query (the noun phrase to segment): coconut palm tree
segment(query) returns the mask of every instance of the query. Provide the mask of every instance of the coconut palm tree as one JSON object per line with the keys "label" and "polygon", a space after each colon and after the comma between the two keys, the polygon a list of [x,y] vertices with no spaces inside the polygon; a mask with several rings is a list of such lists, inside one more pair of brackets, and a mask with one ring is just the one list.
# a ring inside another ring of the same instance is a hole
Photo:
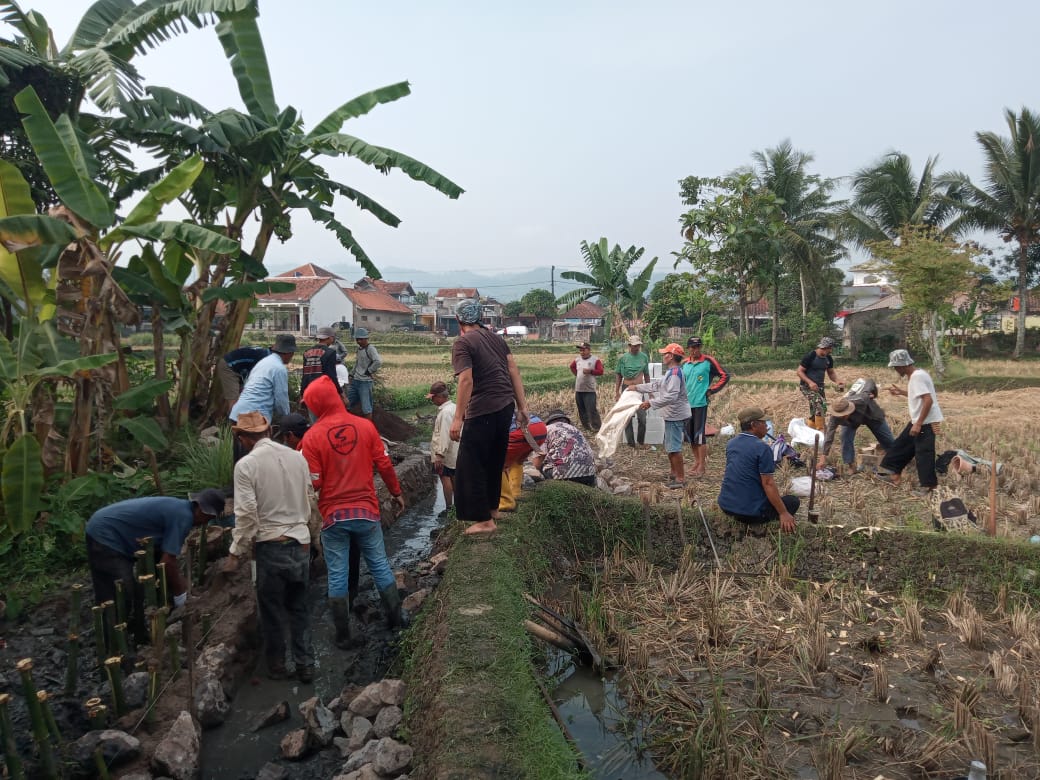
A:
{"label": "coconut palm tree", "polygon": [[633,267],[644,254],[645,248],[632,246],[623,251],[619,244],[610,249],[607,238],[601,238],[597,243],[581,242],[581,250],[588,272],[574,271],[562,271],[561,277],[585,285],[559,297],[557,302],[561,307],[569,308],[583,301],[598,298],[606,303],[610,320],[610,334],[628,336],[626,319],[639,317],[652,274],[658,258],[653,258],[634,278],[630,278]]}
{"label": "coconut palm tree", "polygon": [[961,192],[960,215],[952,227],[958,232],[974,229],[997,231],[1005,242],[1016,241],[1018,246],[1017,275],[1019,304],[1013,357],[1018,358],[1023,354],[1028,297],[1028,285],[1031,269],[1030,249],[1040,243],[1040,124],[1040,116],[1024,108],[1017,116],[1010,108],[1004,111],[1010,136],[1003,136],[993,132],[977,132],[976,137],[985,157],[985,186],[975,186],[963,173],[950,174],[948,180]]}

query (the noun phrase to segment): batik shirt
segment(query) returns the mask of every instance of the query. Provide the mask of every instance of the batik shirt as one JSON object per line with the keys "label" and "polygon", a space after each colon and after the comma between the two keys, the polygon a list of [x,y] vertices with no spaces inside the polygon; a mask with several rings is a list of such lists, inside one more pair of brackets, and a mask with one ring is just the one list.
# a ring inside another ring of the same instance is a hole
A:
{"label": "batik shirt", "polygon": [[552,465],[552,479],[571,479],[596,475],[596,470],[593,451],[582,433],[569,423],[559,421],[548,425],[545,442],[546,458],[546,465]]}

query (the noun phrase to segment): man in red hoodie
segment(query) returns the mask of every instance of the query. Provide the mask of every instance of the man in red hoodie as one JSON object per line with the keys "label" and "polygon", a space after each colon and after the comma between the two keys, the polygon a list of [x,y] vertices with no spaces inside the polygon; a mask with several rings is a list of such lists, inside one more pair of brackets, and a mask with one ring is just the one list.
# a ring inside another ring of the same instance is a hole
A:
{"label": "man in red hoodie", "polygon": [[323,519],[321,538],[328,571],[328,594],[336,631],[335,642],[338,648],[348,648],[352,645],[349,622],[348,585],[349,553],[352,542],[358,544],[382,599],[391,628],[402,625],[401,602],[395,578],[386,555],[381,525],[381,512],[374,484],[373,465],[396,501],[398,511],[403,510],[405,503],[396,473],[375,426],[367,419],[350,413],[344,408],[337,386],[324,374],[312,382],[304,392],[303,401],[318,418],[303,439],[302,452],[309,465],[314,488],[319,493],[318,506]]}

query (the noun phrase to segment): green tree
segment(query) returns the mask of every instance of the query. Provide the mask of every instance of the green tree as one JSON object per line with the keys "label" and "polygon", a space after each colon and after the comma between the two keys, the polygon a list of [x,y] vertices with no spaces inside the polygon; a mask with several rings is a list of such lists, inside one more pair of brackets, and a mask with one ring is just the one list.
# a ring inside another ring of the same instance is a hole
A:
{"label": "green tree", "polygon": [[950,311],[953,295],[966,289],[972,272],[976,269],[975,258],[978,252],[974,246],[957,244],[950,239],[938,236],[928,227],[904,227],[897,237],[897,241],[886,240],[869,243],[869,249],[880,262],[880,268],[896,280],[905,309],[920,316],[926,327],[928,348],[937,376],[943,378],[945,366],[940,343],[944,328],[941,321],[943,313]]}
{"label": "green tree", "polygon": [[[835,210],[841,205],[831,199],[837,182],[807,172],[814,158],[810,153],[794,149],[789,139],[785,139],[775,147],[753,153],[753,171],[757,184],[775,194],[784,226],[779,261],[779,272],[797,274],[801,299],[802,331],[804,335],[811,286],[815,305],[819,303],[825,290],[819,289],[821,283],[829,277],[824,271],[833,267],[837,258],[844,254],[844,247],[833,236]],[[780,319],[780,278],[773,278],[773,327],[772,342],[775,350]],[[834,312],[823,312],[828,316]]]}
{"label": "green tree", "polygon": [[504,304],[503,311],[504,316],[508,318],[517,318],[524,312],[522,301],[518,300],[514,300]]}
{"label": "green tree", "polygon": [[585,285],[559,297],[557,303],[561,308],[568,309],[585,300],[601,299],[607,306],[611,339],[619,335],[628,338],[626,319],[636,318],[641,314],[652,273],[658,259],[654,258],[631,278],[633,268],[643,256],[645,249],[632,246],[624,251],[619,244],[610,249],[607,238],[601,238],[597,243],[581,242],[581,252],[588,271],[562,271],[560,277]]}
{"label": "green tree", "polygon": [[551,292],[548,290],[537,288],[529,291],[521,298],[520,302],[522,311],[531,314],[540,319],[545,318],[551,318],[555,317],[558,311],[556,301]]}
{"label": "green tree", "polygon": [[418,305],[424,306],[429,304],[429,293],[426,291],[420,291],[415,294],[414,298],[414,302]]}
{"label": "green tree", "polygon": [[687,177],[680,182],[681,198],[688,209],[680,218],[681,231],[687,241],[676,255],[676,266],[683,261],[689,262],[699,275],[709,275],[737,300],[739,312],[739,336],[748,334],[748,307],[776,277],[786,229],[782,217],[781,206],[775,194],[758,184],[751,173],[745,172],[722,178]]}
{"label": "green tree", "polygon": [[669,274],[655,284],[650,293],[648,303],[643,317],[648,337],[657,338],[670,326],[692,326],[702,335],[708,327],[706,323],[723,314],[732,305],[721,292],[712,288],[705,277],[700,277],[688,272]]}
{"label": "green tree", "polygon": [[972,184],[968,177],[959,173],[951,174],[949,179],[958,190],[962,200],[958,203],[961,214],[955,224],[955,229],[961,231],[978,228],[998,232],[1005,242],[1016,242],[1018,250],[1016,268],[1020,306],[1017,317],[1016,340],[1013,355],[1017,359],[1023,354],[1030,277],[1040,268],[1029,251],[1040,242],[1040,124],[1040,117],[1024,107],[1018,115],[1009,109],[1004,112],[1010,136],[1004,136],[991,132],[976,132],[976,138],[983,151],[985,166],[985,185],[981,187]]}

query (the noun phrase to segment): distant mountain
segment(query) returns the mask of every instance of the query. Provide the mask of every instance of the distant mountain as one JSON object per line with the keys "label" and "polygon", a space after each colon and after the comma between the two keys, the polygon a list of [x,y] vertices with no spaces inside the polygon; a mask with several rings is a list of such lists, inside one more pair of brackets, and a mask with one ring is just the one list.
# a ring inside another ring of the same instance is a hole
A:
{"label": "distant mountain", "polygon": [[[409,281],[417,292],[425,291],[433,295],[439,288],[460,287],[476,287],[482,295],[494,298],[502,302],[517,300],[532,289],[551,289],[552,269],[548,266],[514,272],[486,272],[467,270],[421,270],[410,268],[388,266],[381,269],[383,278],[388,281]],[[360,272],[317,261],[317,264],[353,283],[361,276]],[[562,279],[558,269],[555,274],[555,291],[558,296],[581,285],[571,281]],[[672,270],[667,265],[664,270],[656,270],[652,277],[652,283],[656,283]],[[272,263],[268,266],[272,275],[289,270],[295,265],[276,266]]]}

